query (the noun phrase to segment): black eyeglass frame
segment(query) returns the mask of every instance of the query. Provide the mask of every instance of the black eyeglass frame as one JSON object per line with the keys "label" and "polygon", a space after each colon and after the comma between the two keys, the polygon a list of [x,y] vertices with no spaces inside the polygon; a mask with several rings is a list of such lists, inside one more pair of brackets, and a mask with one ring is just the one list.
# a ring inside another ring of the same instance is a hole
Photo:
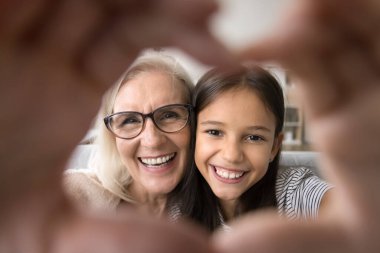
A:
{"label": "black eyeglass frame", "polygon": [[[165,133],[173,133],[181,131],[188,124],[194,109],[192,105],[190,104],[170,104],[155,109],[155,110],[149,113],[145,114],[135,111],[125,111],[114,113],[103,118],[104,123],[109,131],[117,138],[129,140],[135,138],[140,135],[143,130],[144,130],[146,121],[146,118],[150,118],[155,126],[156,128]],[[178,106],[185,107],[188,111],[188,116],[185,124],[179,129],[175,131],[165,131],[160,128],[156,122],[153,116],[156,111],[163,109],[167,107],[171,107],[173,106]],[[122,137],[118,135],[112,130],[111,123],[111,118],[116,115],[122,114],[126,114],[124,113],[136,113],[142,116],[143,121],[141,129],[135,136],[126,138],[127,137]]]}

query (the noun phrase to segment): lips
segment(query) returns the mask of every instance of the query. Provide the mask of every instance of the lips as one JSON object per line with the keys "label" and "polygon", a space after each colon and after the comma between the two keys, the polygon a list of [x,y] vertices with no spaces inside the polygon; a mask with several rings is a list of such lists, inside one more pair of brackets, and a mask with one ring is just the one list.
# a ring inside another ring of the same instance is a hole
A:
{"label": "lips", "polygon": [[246,175],[247,171],[243,170],[235,169],[227,169],[223,167],[215,166],[211,165],[217,177],[218,178],[225,182],[233,182],[235,183],[241,181],[242,178]]}
{"label": "lips", "polygon": [[140,162],[146,166],[151,167],[158,167],[166,165],[168,163],[173,160],[176,155],[176,153],[173,153],[169,154],[157,157],[151,157],[147,158],[140,157],[138,158]]}

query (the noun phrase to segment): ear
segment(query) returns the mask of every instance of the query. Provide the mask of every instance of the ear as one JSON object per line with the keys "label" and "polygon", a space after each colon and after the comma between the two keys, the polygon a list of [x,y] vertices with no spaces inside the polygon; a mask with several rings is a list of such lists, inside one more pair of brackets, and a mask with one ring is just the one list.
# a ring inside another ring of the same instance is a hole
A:
{"label": "ear", "polygon": [[284,132],[280,132],[275,138],[273,144],[271,152],[271,162],[277,154],[282,144],[284,134],[282,133]]}

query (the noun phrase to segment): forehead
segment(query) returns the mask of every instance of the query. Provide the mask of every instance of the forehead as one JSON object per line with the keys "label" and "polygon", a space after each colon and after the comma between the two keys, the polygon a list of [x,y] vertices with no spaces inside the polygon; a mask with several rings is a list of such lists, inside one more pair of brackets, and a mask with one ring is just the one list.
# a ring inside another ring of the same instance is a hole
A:
{"label": "forehead", "polygon": [[114,105],[115,111],[119,110],[136,110],[140,111],[147,107],[158,107],[164,105],[176,103],[187,103],[189,99],[187,93],[185,84],[169,73],[157,71],[150,71],[148,72],[143,72],[138,74],[123,84],[120,89],[116,97]]}
{"label": "forehead", "polygon": [[205,120],[209,121],[210,120],[225,123],[230,123],[236,125],[240,124],[244,126],[248,126],[258,124],[264,125],[271,128],[275,128],[275,116],[266,106],[257,92],[249,88],[240,88],[236,89],[231,89],[224,92],[215,97],[213,101],[209,104],[198,114],[198,118],[200,121]]}

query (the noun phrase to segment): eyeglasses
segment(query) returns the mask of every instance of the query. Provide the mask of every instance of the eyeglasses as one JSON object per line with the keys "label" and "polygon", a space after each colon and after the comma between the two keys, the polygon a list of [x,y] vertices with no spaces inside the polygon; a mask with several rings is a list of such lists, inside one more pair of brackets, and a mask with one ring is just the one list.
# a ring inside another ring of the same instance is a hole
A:
{"label": "eyeglasses", "polygon": [[146,118],[151,118],[154,124],[157,128],[163,132],[168,133],[172,133],[177,132],[181,130],[185,127],[189,120],[190,113],[192,109],[192,106],[188,104],[172,104],[158,108],[151,113],[145,114],[138,112],[130,111],[118,112],[110,115],[104,118],[104,122],[109,131],[111,131],[116,137],[124,139],[131,139],[136,137],[143,131],[145,124]]}

